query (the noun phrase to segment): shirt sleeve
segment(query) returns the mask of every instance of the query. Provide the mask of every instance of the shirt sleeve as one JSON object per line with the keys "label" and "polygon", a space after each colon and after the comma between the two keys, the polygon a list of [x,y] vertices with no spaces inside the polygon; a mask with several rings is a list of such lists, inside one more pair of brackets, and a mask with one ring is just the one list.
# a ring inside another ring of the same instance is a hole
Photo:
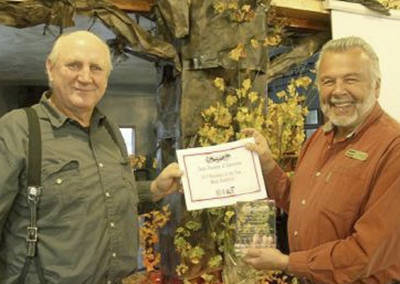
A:
{"label": "shirt sleeve", "polygon": [[277,165],[276,165],[272,171],[267,174],[264,173],[264,177],[266,185],[268,197],[275,200],[277,206],[287,212],[288,212],[290,203],[289,201],[290,185],[290,181],[286,173]]}
{"label": "shirt sleeve", "polygon": [[139,202],[138,206],[138,210],[139,214],[141,214],[149,212],[149,211],[157,209],[158,202],[153,202],[153,194],[150,189],[152,181],[139,181],[141,182],[136,182],[136,186],[138,193]]}
{"label": "shirt sleeve", "polygon": [[152,202],[153,198],[153,195],[150,189],[152,181],[138,181],[140,182],[136,182],[139,200],[139,202]]}
{"label": "shirt sleeve", "polygon": [[27,135],[27,129],[23,130],[19,129],[20,124],[16,123],[15,118],[16,114],[8,115],[7,114],[0,119],[0,170],[1,168],[0,177],[0,244],[1,242],[1,236],[3,235],[4,227],[13,203],[19,191],[19,187],[25,185],[20,185],[20,179],[24,166],[24,158],[23,156],[25,152],[23,145],[27,140],[22,137]]}
{"label": "shirt sleeve", "polygon": [[400,258],[400,179],[399,175],[400,169],[400,143],[398,140],[396,145],[392,146],[381,159],[376,168],[375,175],[368,200],[365,207],[361,209],[360,218],[354,223],[354,233],[345,239],[337,240],[323,244],[313,249],[290,253],[288,270],[297,276],[304,277],[318,283],[352,283],[358,280],[374,275],[374,279],[384,275],[379,272],[384,269],[389,271],[392,266],[398,268],[398,262]]}

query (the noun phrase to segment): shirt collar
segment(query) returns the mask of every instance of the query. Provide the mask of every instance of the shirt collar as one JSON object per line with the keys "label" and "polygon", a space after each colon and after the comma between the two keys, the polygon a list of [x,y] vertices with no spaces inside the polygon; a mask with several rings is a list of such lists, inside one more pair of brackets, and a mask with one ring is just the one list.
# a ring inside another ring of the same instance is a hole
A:
{"label": "shirt collar", "polygon": [[[359,133],[364,131],[380,117],[383,113],[383,111],[379,103],[377,102],[373,108],[373,109],[366,119],[350,133],[343,139],[346,140],[350,138],[359,134]],[[322,126],[322,131],[326,134],[330,133],[336,127],[329,121]]]}
{"label": "shirt collar", "polygon": [[[57,110],[50,102],[51,91],[48,91],[44,92],[41,98],[40,103],[43,107],[43,109],[52,126],[56,128],[59,128],[71,119],[62,113]],[[98,125],[105,117],[105,115],[96,107],[94,110],[91,120],[91,125]]]}

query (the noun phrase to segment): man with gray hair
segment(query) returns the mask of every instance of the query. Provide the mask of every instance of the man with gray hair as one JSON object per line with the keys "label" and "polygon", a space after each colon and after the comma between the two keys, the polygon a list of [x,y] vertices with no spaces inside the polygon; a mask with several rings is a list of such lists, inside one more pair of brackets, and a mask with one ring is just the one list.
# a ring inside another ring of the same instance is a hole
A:
{"label": "man with gray hair", "polygon": [[400,125],[382,110],[377,100],[379,96],[381,79],[378,57],[368,43],[357,37],[347,37],[329,41],[322,49],[316,66],[318,87],[321,107],[327,122],[313,134],[305,144],[298,159],[294,177],[291,181],[273,160],[266,139],[254,129],[248,129],[243,132],[255,137],[255,144],[248,144],[248,149],[259,153],[269,196],[275,200],[277,205],[289,213],[288,227],[290,254],[286,255],[275,249],[249,249],[243,260],[258,269],[273,270],[285,270],[295,275],[304,283],[396,283],[400,278]]}
{"label": "man with gray hair", "polygon": [[[28,119],[23,110],[15,110],[3,116],[0,120],[0,284],[21,283],[63,283],[68,284],[77,283],[118,283],[136,269],[138,242],[138,201],[156,201],[177,190],[181,173],[176,162],[170,165],[152,182],[135,183],[129,164],[125,146],[117,125],[113,122],[95,106],[104,95],[112,66],[109,49],[101,39],[86,30],[63,35],[57,40],[46,62],[50,90],[43,95],[40,103],[31,108],[38,119]],[[27,146],[38,137],[42,140],[33,149]],[[38,122],[37,128],[29,127],[29,122]],[[35,185],[31,183],[33,174],[38,172],[38,177],[34,176]],[[31,134],[33,129],[39,130],[37,136]],[[34,156],[41,151],[42,155]]]}

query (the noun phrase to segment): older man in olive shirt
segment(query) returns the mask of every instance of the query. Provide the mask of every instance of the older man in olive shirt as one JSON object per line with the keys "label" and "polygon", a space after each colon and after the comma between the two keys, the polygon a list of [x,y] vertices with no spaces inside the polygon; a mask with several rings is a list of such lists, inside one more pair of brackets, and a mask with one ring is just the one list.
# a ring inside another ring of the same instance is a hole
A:
{"label": "older man in olive shirt", "polygon": [[253,130],[244,131],[255,136],[256,144],[248,145],[249,149],[257,151],[260,155],[269,195],[276,200],[277,205],[289,212],[288,228],[290,249],[290,255],[284,255],[275,249],[249,250],[244,260],[256,268],[269,270],[273,269],[288,270],[306,283],[373,283],[388,284],[400,278],[400,124],[384,112],[377,101],[380,89],[379,61],[374,51],[365,41],[355,36],[331,41],[324,46],[317,64],[317,78],[320,94],[321,108],[329,121],[315,133],[306,143],[300,155],[293,180],[289,180],[287,176],[272,159],[265,139],[257,132]]}
{"label": "older man in olive shirt", "polygon": [[[116,283],[136,269],[137,248],[137,205],[139,201],[155,201],[176,190],[180,173],[177,164],[170,164],[155,181],[135,185],[118,127],[95,107],[104,94],[111,69],[110,53],[108,47],[94,34],[85,31],[81,31],[61,36],[56,42],[46,64],[51,90],[44,94],[39,104],[33,106],[39,117],[42,142],[42,165],[41,176],[43,191],[38,207],[38,242],[37,251],[46,283]],[[0,118],[0,284],[16,283],[21,275],[26,257],[26,232],[31,214],[27,202],[27,175],[28,127],[26,115],[23,110],[15,110]],[[44,283],[39,280],[37,266],[31,265],[23,283]]]}

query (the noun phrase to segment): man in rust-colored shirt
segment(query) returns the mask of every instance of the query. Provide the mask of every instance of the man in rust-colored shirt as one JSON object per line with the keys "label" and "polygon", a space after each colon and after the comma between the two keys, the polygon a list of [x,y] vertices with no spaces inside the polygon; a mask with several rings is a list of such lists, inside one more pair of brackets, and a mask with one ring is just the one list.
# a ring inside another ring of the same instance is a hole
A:
{"label": "man in rust-colored shirt", "polygon": [[248,251],[244,258],[246,262],[258,269],[270,270],[275,269],[285,270],[300,278],[305,283],[394,283],[400,279],[400,125],[382,110],[377,101],[380,89],[379,61],[374,51],[364,40],[356,37],[348,37],[330,41],[323,47],[317,66],[317,79],[322,110],[327,119],[327,123],[315,132],[305,145],[300,155],[293,180],[289,180],[285,174],[272,159],[265,139],[255,130],[247,128],[246,133],[255,137],[256,144],[247,145],[249,149],[259,153],[268,190],[269,196],[276,200],[278,206],[289,212],[288,228],[290,249],[290,255],[285,255],[274,249],[253,249]]}

